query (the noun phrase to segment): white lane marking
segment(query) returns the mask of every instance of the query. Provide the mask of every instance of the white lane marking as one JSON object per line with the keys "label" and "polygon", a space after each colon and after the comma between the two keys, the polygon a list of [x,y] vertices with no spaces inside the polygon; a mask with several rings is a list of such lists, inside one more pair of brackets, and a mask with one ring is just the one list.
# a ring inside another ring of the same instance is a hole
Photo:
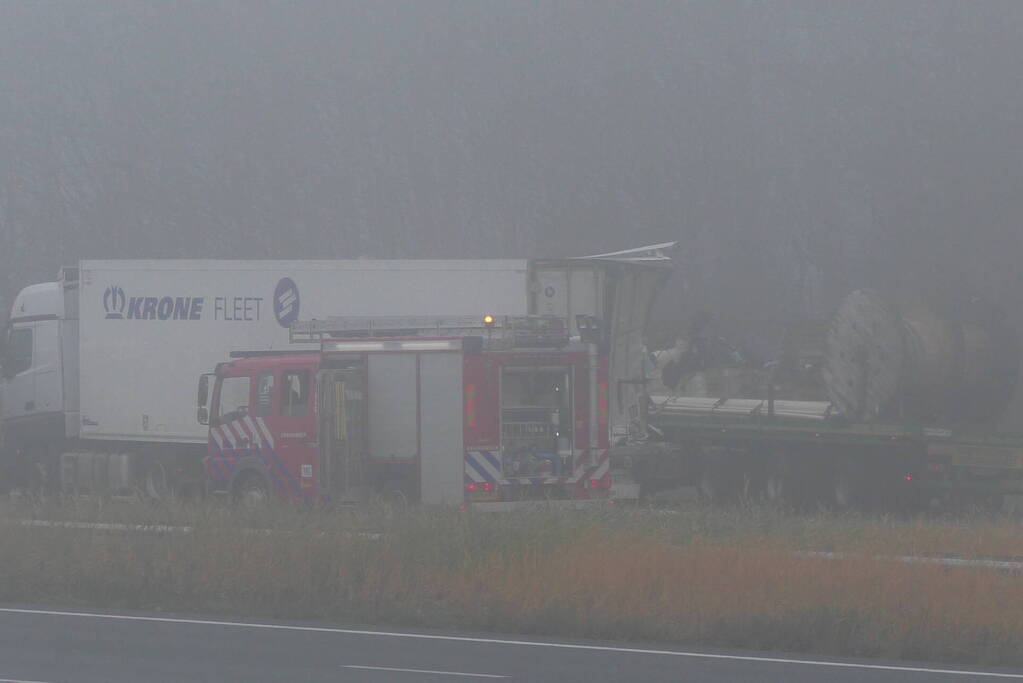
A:
{"label": "white lane marking", "polygon": [[[1023,571],[1023,562],[1018,561],[989,559],[985,560],[935,556],[893,556],[881,555],[871,557],[875,560],[911,564],[931,564],[952,567],[983,568],[989,568],[1012,572]],[[852,555],[827,551],[801,551],[795,554],[806,557],[813,557],[834,560],[846,559]]]}
{"label": "white lane marking", "polygon": [[[18,526],[80,530],[113,531],[122,531],[190,534],[196,532],[195,528],[187,526],[174,526],[159,524],[137,524],[107,523],[14,519],[0,522]],[[247,535],[290,535],[296,532],[283,530],[240,528],[240,533]],[[339,534],[344,538],[361,538],[371,540],[380,540],[384,535],[379,532],[350,532],[346,531]],[[317,532],[313,536],[325,536],[326,532]]]}
{"label": "white lane marking", "polygon": [[373,670],[395,672],[442,675],[448,676],[463,677],[490,678],[509,678],[505,675],[443,671],[414,669],[408,668],[379,667],[375,666],[351,665],[344,665],[342,668],[366,670]]}
{"label": "white lane marking", "polygon": [[1023,679],[1023,674],[871,664],[724,654],[683,651],[663,650],[505,639],[364,630],[309,626],[145,616],[15,608],[0,608],[0,613],[87,618],[114,620],[257,629],[367,636],[404,638],[426,640],[578,650],[722,660],[770,663],[841,668],[894,671],[914,673],[960,675],[1012,679]]}
{"label": "white lane marking", "polygon": [[[103,531],[132,531],[166,533],[193,533],[195,528],[188,526],[174,526],[162,524],[133,524],[66,521],[58,521],[27,519],[8,520],[9,524],[32,527],[75,529],[85,529]],[[1,678],[0,683],[4,682]]]}
{"label": "white lane marking", "polygon": [[0,679],[0,683],[49,683],[51,682],[33,680],[25,679],[8,679],[4,678]]}

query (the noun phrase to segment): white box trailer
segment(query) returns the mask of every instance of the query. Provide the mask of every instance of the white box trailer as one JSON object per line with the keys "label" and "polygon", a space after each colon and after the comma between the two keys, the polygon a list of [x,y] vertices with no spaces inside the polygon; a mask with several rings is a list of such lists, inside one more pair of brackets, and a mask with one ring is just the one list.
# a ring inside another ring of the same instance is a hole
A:
{"label": "white box trailer", "polygon": [[323,318],[333,315],[370,315],[381,311],[397,315],[413,315],[442,309],[471,316],[495,309],[526,313],[529,265],[526,260],[436,261],[362,261],[83,261],[80,267],[80,355],[81,437],[88,439],[205,443],[205,429],[196,422],[194,399],[196,377],[236,350],[283,350],[289,346],[289,325],[299,318]]}
{"label": "white box trailer", "polygon": [[[207,434],[196,418],[195,379],[237,350],[282,350],[289,345],[289,327],[296,319],[377,315],[513,315],[553,313],[571,318],[577,313],[606,318],[612,306],[627,313],[615,341],[623,377],[636,371],[639,335],[634,315],[646,316],[652,294],[663,281],[671,261],[663,252],[670,244],[585,259],[379,260],[319,261],[289,260],[82,260],[76,268],[64,268],[60,281],[27,287],[17,297],[10,317],[4,357],[3,411],[5,484],[27,485],[34,476],[75,489],[81,481],[97,481],[99,468],[112,472],[108,489],[140,488],[155,496],[177,481],[198,482]],[[636,416],[636,386],[627,384],[611,398],[620,409],[616,430],[623,434]]]}

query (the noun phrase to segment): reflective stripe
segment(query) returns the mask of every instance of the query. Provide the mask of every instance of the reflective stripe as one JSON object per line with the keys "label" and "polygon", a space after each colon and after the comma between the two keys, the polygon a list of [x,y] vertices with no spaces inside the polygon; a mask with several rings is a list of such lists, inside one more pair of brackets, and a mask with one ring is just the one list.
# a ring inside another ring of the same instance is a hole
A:
{"label": "reflective stripe", "polygon": [[232,432],[226,428],[226,425],[222,425],[218,428],[222,438],[226,440],[229,444],[229,449],[237,449],[237,443],[234,436]]}
{"label": "reflective stripe", "polygon": [[227,423],[226,427],[235,438],[236,440],[236,444],[243,444],[246,442],[252,443],[252,439],[245,431],[238,420]]}
{"label": "reflective stripe", "polygon": [[215,440],[211,445],[216,448],[216,453],[208,453],[206,462],[208,463],[208,468],[216,471],[209,474],[215,479],[227,479],[227,473],[221,465],[221,461],[223,458],[222,450]]}
{"label": "reflective stripe", "polygon": [[498,459],[491,453],[487,451],[469,451],[465,453],[466,473],[473,481],[488,481],[494,483],[505,483]]}
{"label": "reflective stripe", "polygon": [[488,471],[486,466],[481,461],[474,457],[475,453],[468,453],[465,458],[467,466],[466,473],[474,482],[486,481],[492,483],[496,483],[497,479],[493,474]]}
{"label": "reflective stripe", "polygon": [[216,444],[218,449],[223,450],[223,437],[219,433],[218,428],[214,427],[215,428],[210,429],[210,435],[213,440]]}
{"label": "reflective stripe", "polygon": [[486,451],[481,451],[483,458],[492,466],[495,473],[500,473],[502,469],[502,465],[496,456],[492,452]]}
{"label": "reflective stripe", "polygon": [[262,434],[258,429],[251,416],[246,415],[242,422],[246,425],[247,430],[252,436],[253,443],[254,443],[261,448],[264,440]]}
{"label": "reflective stripe", "polygon": [[255,419],[255,423],[258,428],[263,441],[271,448],[275,448],[275,442],[272,436],[271,430],[267,426],[262,418],[258,417]]}

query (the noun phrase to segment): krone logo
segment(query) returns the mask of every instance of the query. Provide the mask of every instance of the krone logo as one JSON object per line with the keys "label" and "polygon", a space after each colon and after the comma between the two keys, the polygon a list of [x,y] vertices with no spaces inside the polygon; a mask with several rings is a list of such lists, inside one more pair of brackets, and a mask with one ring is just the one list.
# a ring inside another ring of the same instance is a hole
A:
{"label": "krone logo", "polygon": [[300,308],[300,299],[298,287],[292,279],[285,277],[279,281],[274,292],[273,307],[276,319],[281,326],[287,328],[298,319]]}
{"label": "krone logo", "polygon": [[106,314],[106,319],[123,319],[123,315],[126,304],[126,296],[124,291],[119,285],[111,285],[105,291],[103,297],[103,303]]}

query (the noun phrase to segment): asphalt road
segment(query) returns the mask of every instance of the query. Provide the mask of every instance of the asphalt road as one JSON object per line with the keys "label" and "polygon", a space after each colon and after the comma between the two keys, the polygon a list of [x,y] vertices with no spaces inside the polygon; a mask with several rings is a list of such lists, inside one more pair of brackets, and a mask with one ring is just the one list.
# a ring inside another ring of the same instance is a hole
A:
{"label": "asphalt road", "polygon": [[714,682],[749,681],[899,683],[1023,680],[1023,672],[963,671],[886,662],[804,658],[744,653],[668,650],[597,643],[515,639],[496,636],[334,628],[318,624],[224,621],[157,614],[56,611],[0,607],[0,683],[19,680],[43,683],[129,681],[288,681],[373,682],[546,681],[598,683],[615,681]]}

